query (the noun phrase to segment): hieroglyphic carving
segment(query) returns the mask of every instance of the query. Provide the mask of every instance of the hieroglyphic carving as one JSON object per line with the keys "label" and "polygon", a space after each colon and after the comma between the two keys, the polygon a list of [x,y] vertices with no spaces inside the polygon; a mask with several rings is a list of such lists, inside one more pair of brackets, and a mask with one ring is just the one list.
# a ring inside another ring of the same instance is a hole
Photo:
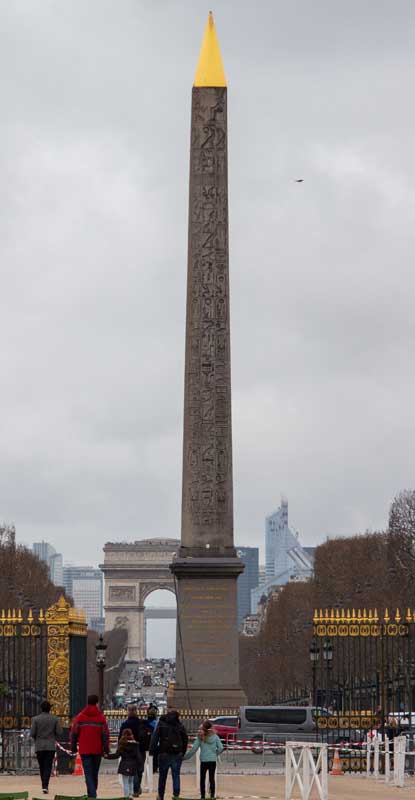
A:
{"label": "hieroglyphic carving", "polygon": [[232,464],[230,354],[228,256],[228,233],[226,88],[193,88],[190,185],[188,290],[183,478],[182,527],[182,546],[199,546],[205,540],[215,547],[233,547]]}

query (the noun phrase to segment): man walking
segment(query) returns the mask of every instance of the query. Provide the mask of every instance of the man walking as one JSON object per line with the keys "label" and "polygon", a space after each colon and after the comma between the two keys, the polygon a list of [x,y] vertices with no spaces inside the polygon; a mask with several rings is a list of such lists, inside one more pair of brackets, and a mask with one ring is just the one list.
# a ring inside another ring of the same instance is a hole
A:
{"label": "man walking", "polygon": [[75,718],[71,731],[71,747],[74,754],[78,746],[82,762],[87,790],[88,798],[97,798],[98,776],[102,755],[109,753],[109,729],[104,715],[98,707],[98,696],[91,693],[88,697],[88,704]]}
{"label": "man walking", "polygon": [[[153,730],[147,720],[139,719],[137,711],[137,707],[134,703],[127,706],[127,718],[120,727],[119,734],[119,741],[124,730],[129,729],[132,731],[135,741],[139,743],[139,748],[144,764],[146,757],[146,752],[149,747],[150,740]],[[134,797],[138,797],[142,794],[141,785],[143,770],[136,772],[134,776],[134,790],[133,788]]]}
{"label": "man walking", "polygon": [[41,702],[41,713],[32,719],[31,732],[31,736],[34,740],[35,744],[35,750],[38,762],[43,793],[48,794],[49,783],[55,752],[56,741],[62,734],[62,730],[58,716],[50,714],[51,708],[51,704],[47,701]]}
{"label": "man walking", "polygon": [[180,795],[180,770],[183,757],[187,750],[188,740],[188,735],[183,725],[181,724],[179,714],[176,710],[170,710],[167,714],[160,717],[159,722],[153,734],[150,745],[150,755],[158,754],[158,766],[159,770],[158,793],[157,800],[164,800],[164,796],[168,772],[171,768],[173,787],[173,800],[177,800]]}

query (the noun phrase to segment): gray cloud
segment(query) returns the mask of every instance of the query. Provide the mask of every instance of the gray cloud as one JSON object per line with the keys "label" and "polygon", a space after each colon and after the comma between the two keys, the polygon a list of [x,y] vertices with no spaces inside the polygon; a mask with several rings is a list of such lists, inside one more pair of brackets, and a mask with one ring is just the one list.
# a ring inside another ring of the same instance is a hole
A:
{"label": "gray cloud", "polygon": [[[1,9],[0,76],[2,103],[0,201],[2,412],[0,462],[0,516],[15,523],[20,537],[29,543],[40,537],[53,541],[68,559],[98,563],[104,540],[179,534],[180,504],[190,90],[208,8],[202,2],[142,2],[11,0]],[[307,544],[320,541],[327,535],[385,526],[389,501],[399,488],[413,485],[414,380],[410,363],[413,339],[414,174],[412,97],[414,4],[306,2],[249,4],[228,0],[217,8],[216,19],[229,85],[229,124],[235,519],[238,542],[262,544],[264,516],[288,494],[291,520]]]}

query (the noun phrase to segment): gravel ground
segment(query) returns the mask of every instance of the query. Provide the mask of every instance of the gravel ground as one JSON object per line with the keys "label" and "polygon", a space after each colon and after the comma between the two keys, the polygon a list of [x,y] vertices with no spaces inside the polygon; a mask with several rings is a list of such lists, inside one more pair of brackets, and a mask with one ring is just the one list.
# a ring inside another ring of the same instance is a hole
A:
{"label": "gravel ground", "polygon": [[[413,798],[415,794],[415,779],[407,779],[407,786],[402,789],[384,785],[382,782],[358,776],[343,776],[329,779],[329,800],[385,800],[396,798]],[[284,777],[279,775],[240,775],[219,775],[218,797],[227,800],[270,800],[284,800]],[[0,776],[0,792],[29,790],[29,797],[42,797],[39,779],[32,776]],[[49,797],[53,798],[55,793],[79,796],[86,790],[83,778],[66,776],[51,779]],[[121,787],[115,775],[103,775],[100,781],[99,798],[122,797]],[[182,797],[187,798],[197,798],[198,794],[195,790],[195,776],[185,775],[182,782]],[[142,800],[155,800],[156,794],[155,792],[142,794]],[[170,779],[167,786],[166,800],[171,799],[171,784]],[[293,797],[300,798],[298,793]]]}

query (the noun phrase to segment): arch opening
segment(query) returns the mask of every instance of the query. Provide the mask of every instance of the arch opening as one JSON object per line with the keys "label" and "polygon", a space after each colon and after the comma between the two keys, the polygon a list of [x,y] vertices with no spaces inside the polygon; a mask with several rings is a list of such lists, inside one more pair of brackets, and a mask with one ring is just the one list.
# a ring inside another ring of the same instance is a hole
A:
{"label": "arch opening", "polygon": [[176,638],[176,598],[174,590],[166,587],[162,588],[154,587],[146,593],[144,600],[145,628],[145,650],[147,659],[168,658],[175,658]]}

